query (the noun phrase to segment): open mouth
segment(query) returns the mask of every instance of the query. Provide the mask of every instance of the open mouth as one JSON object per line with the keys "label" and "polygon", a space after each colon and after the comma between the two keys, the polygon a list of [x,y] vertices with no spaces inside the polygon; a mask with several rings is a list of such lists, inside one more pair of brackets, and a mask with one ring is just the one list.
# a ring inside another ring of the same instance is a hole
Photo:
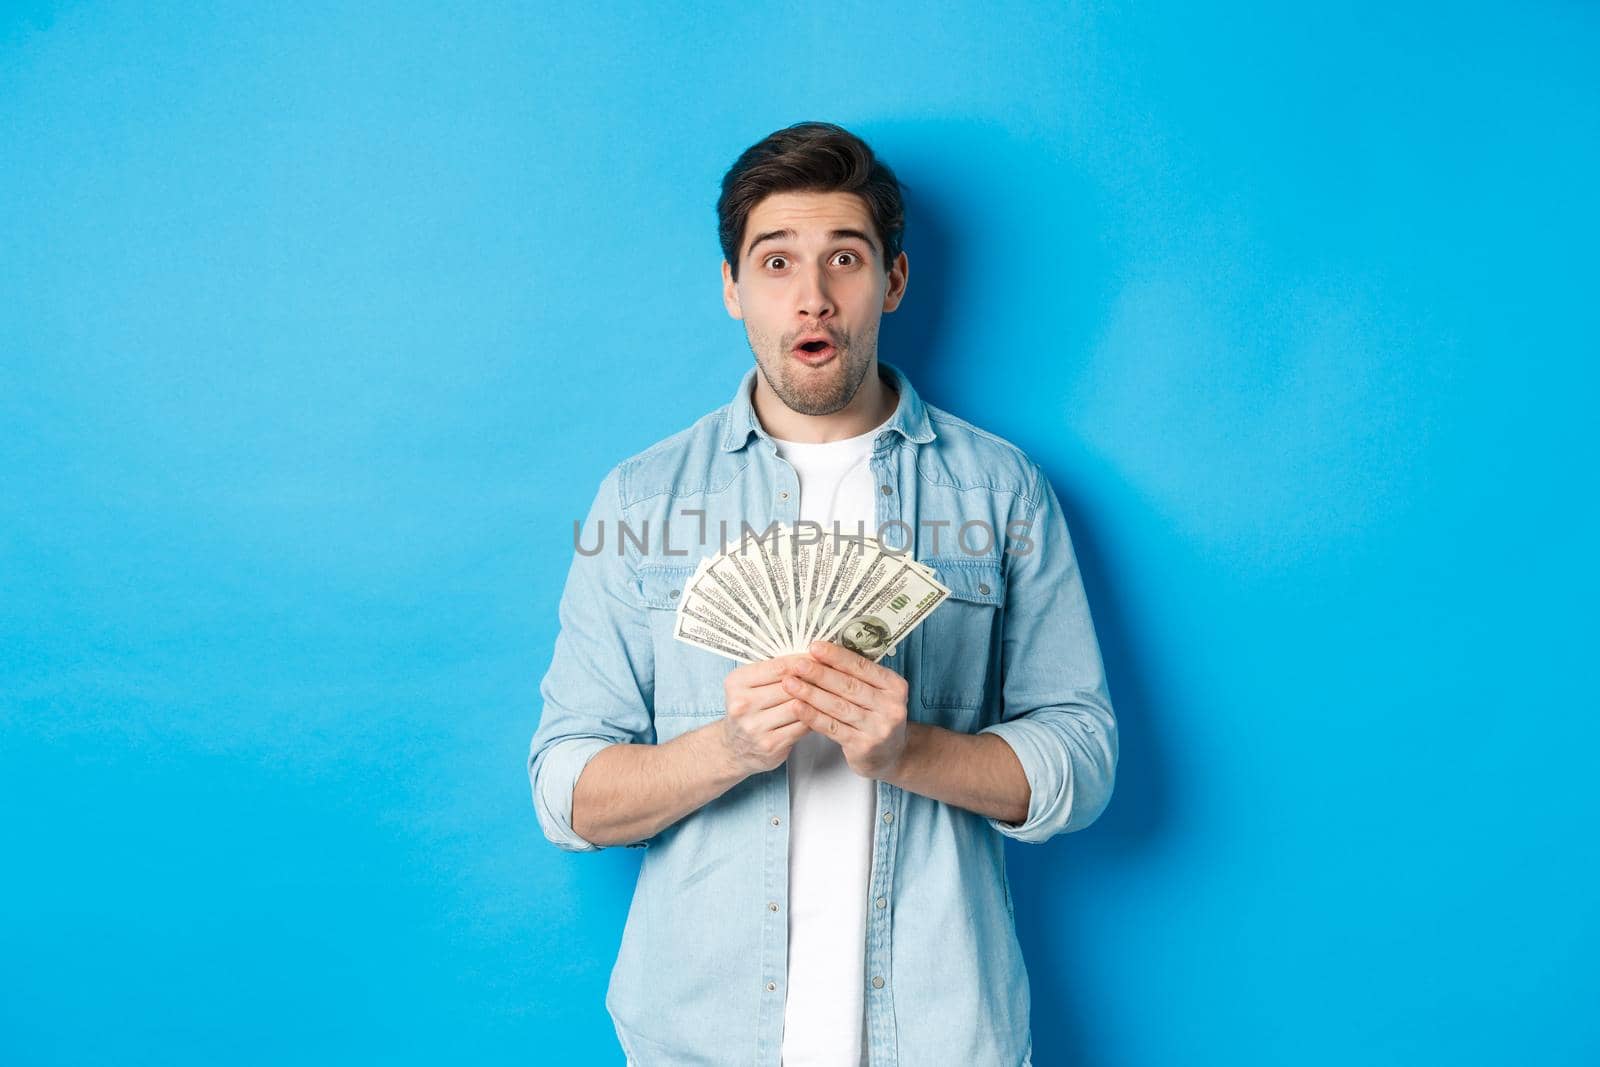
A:
{"label": "open mouth", "polygon": [[811,339],[795,345],[792,351],[793,355],[801,361],[811,365],[819,365],[830,360],[835,353],[835,347],[831,341],[826,339]]}

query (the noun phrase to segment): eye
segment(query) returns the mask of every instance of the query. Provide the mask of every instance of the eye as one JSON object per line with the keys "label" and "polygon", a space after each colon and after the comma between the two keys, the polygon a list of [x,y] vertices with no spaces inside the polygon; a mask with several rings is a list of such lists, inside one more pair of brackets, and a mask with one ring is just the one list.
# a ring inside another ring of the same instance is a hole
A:
{"label": "eye", "polygon": [[854,265],[859,262],[860,257],[854,251],[843,251],[837,254],[836,259],[839,257],[848,257],[852,262],[843,264],[847,266]]}
{"label": "eye", "polygon": [[773,268],[774,261],[781,264],[785,262],[786,257],[779,255],[769,256],[764,265],[771,269],[782,269],[781,267]]}

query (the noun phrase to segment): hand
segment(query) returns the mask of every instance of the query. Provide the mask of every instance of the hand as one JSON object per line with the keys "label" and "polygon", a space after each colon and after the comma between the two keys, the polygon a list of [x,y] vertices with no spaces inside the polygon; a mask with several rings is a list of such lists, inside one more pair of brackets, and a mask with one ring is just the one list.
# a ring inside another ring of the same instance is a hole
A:
{"label": "hand", "polygon": [[840,745],[851,769],[864,778],[889,778],[903,757],[906,746],[907,684],[902,676],[858,654],[833,643],[820,641],[812,643],[808,657],[784,657],[780,688],[788,695],[800,699],[799,716],[809,729],[829,737]]}
{"label": "hand", "polygon": [[731,765],[743,776],[770,770],[782,764],[793,747],[810,729],[798,716],[802,701],[785,692],[780,683],[791,661],[809,660],[805,655],[789,655],[741,665],[724,678],[725,713],[718,736]]}

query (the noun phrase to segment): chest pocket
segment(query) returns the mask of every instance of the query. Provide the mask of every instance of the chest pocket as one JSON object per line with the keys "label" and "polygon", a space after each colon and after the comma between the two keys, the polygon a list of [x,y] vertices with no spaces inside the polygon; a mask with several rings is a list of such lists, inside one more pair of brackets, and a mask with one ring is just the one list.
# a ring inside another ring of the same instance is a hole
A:
{"label": "chest pocket", "polygon": [[976,711],[983,705],[994,669],[994,637],[1004,599],[1004,580],[1000,560],[962,556],[926,558],[923,562],[934,569],[939,581],[950,589],[950,595],[921,624],[923,646],[917,673],[920,702],[925,707]]}
{"label": "chest pocket", "polygon": [[720,717],[724,711],[723,679],[737,665],[735,661],[680,641],[673,636],[678,605],[694,569],[693,565],[646,562],[639,567],[637,592],[650,626],[655,667],[654,706],[658,742],[664,742],[699,724],[684,719]]}

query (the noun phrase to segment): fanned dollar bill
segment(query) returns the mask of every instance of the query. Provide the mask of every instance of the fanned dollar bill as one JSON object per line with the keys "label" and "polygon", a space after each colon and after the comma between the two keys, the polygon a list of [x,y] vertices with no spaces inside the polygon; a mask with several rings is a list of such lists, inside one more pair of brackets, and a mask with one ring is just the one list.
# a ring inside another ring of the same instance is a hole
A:
{"label": "fanned dollar bill", "polygon": [[875,537],[861,533],[835,533],[804,522],[798,527],[776,524],[763,531],[746,530],[738,543],[718,555],[702,560],[680,596],[674,635],[681,641],[745,663],[805,651],[813,640],[828,640],[876,661],[893,654],[902,639],[950,595],[931,570],[908,555],[887,551]]}

